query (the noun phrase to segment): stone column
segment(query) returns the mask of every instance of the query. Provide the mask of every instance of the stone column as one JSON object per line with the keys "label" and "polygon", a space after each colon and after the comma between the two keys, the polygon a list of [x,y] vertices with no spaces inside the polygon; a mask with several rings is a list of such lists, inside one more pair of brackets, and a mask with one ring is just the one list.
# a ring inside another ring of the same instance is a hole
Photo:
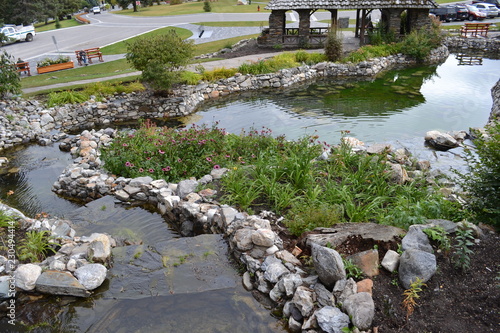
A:
{"label": "stone column", "polygon": [[392,32],[396,38],[399,38],[401,34],[401,15],[404,10],[404,9],[395,8],[392,8],[388,9],[383,9],[381,10],[382,14],[382,19],[383,25],[385,28],[386,32]]}
{"label": "stone column", "polygon": [[431,23],[431,20],[429,16],[429,9],[407,9],[407,16],[406,33],[410,33],[412,30],[426,28],[430,27]]}
{"label": "stone column", "polygon": [[310,26],[310,10],[306,9],[302,9],[300,10],[296,10],[299,15],[299,32],[298,30],[299,38],[299,46],[306,46],[309,44]]}
{"label": "stone column", "polygon": [[338,10],[336,9],[329,9],[329,11],[331,14],[331,28],[333,29],[337,29],[338,27]]}
{"label": "stone column", "polygon": [[269,17],[269,34],[265,43],[265,44],[270,45],[283,44],[283,35],[285,34],[286,20],[286,10],[273,10]]}

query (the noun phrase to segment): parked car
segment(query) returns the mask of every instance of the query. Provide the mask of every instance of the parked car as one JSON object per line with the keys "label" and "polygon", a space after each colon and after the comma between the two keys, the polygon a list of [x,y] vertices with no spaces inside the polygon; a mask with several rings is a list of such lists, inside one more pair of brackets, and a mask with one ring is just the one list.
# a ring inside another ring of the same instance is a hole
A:
{"label": "parked car", "polygon": [[467,20],[469,16],[469,12],[466,6],[464,5],[458,4],[454,6],[454,8],[456,12],[456,20],[461,20],[459,21]]}
{"label": "parked car", "polygon": [[469,12],[468,20],[470,21],[475,20],[481,20],[485,19],[487,15],[479,10],[478,8],[473,5],[466,5],[467,8]]}
{"label": "parked car", "polygon": [[0,28],[0,33],[4,35],[5,39],[2,42],[2,44],[9,44],[14,43],[18,41],[25,41],[29,42],[33,41],[35,34],[36,36],[34,25],[22,26],[23,25],[18,26],[10,24],[7,24]]}
{"label": "parked car", "polygon": [[481,3],[487,3],[495,5],[496,7],[500,9],[500,1],[498,0],[475,0],[475,1],[473,0],[472,3],[472,4]]}
{"label": "parked car", "polygon": [[485,13],[488,18],[493,18],[497,16],[498,16],[499,12],[498,8],[495,5],[487,3],[476,3],[475,5],[479,10],[480,11]]}
{"label": "parked car", "polygon": [[456,10],[451,6],[438,6],[440,7],[430,9],[429,12],[437,17],[442,21],[449,22],[453,20],[456,20],[457,16]]}
{"label": "parked car", "polygon": [[101,12],[101,11],[100,7],[93,7],[92,12],[95,14],[93,15],[97,14],[100,14]]}

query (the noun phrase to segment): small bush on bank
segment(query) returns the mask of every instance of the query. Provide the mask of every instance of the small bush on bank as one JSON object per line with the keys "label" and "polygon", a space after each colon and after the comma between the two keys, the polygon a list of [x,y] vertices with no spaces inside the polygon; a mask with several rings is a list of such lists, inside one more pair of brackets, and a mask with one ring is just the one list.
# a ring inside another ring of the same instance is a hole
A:
{"label": "small bush on bank", "polygon": [[328,60],[334,62],[338,61],[341,59],[343,52],[343,37],[336,29],[332,29],[328,34],[326,41],[325,48],[325,54]]}
{"label": "small bush on bank", "polygon": [[490,224],[500,231],[500,123],[497,123],[492,126],[486,128],[487,137],[477,133],[478,138],[474,140],[475,148],[465,147],[465,157],[470,172],[464,174],[457,171],[455,172],[459,177],[461,185],[468,195],[465,198],[467,207],[471,210],[475,221]]}

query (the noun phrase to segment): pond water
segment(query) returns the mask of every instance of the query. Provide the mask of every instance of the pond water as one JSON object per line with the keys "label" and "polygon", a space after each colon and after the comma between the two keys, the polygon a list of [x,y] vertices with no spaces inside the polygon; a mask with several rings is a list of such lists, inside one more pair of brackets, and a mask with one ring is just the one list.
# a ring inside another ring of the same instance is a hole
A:
{"label": "pond water", "polygon": [[482,59],[482,65],[466,66],[456,55],[452,55],[440,66],[425,66],[391,71],[374,80],[358,82],[351,80],[347,81],[329,80],[306,84],[283,90],[275,90],[265,94],[261,92],[248,94],[245,99],[240,96],[226,99],[204,108],[184,121],[197,124],[219,122],[219,126],[230,132],[238,133],[243,129],[269,127],[276,135],[285,134],[287,138],[293,139],[306,135],[318,134],[321,140],[334,144],[339,142],[341,131],[350,131],[349,136],[353,136],[366,143],[423,138],[426,132],[430,130],[450,131],[455,130],[467,130],[471,127],[483,127],[486,123],[493,103],[490,90],[499,78],[500,68],[500,60]]}
{"label": "pond water", "polygon": [[[45,212],[51,215],[71,219],[79,235],[95,232],[107,232],[114,236],[140,240],[142,244],[116,250],[112,278],[89,299],[51,298],[35,301],[20,311],[30,312],[25,316],[49,323],[56,332],[285,332],[277,320],[242,287],[235,269],[223,264],[221,268],[227,288],[195,290],[187,290],[181,284],[188,271],[178,270],[179,275],[172,278],[162,290],[149,283],[170,272],[162,269],[148,271],[141,275],[154,261],[146,261],[171,246],[193,253],[192,244],[179,238],[175,228],[167,224],[160,215],[138,207],[133,208],[116,205],[112,198],[104,198],[84,206],[58,197],[51,192],[51,186],[65,167],[71,163],[71,157],[53,145],[48,147],[30,146],[15,149],[6,155],[11,161],[0,173],[0,199],[30,216]],[[219,126],[237,134],[243,129],[266,127],[292,140],[306,134],[318,134],[323,142],[338,143],[342,131],[350,131],[350,135],[368,143],[391,142],[400,144],[430,160],[434,168],[441,163],[447,167],[461,163],[456,152],[434,152],[423,146],[423,137],[428,130],[466,130],[470,127],[482,127],[486,123],[492,104],[490,89],[499,78],[500,60],[483,59],[481,66],[463,66],[453,54],[441,65],[392,71],[374,80],[358,82],[354,81],[323,81],[307,84],[284,90],[244,94],[222,100],[207,106],[192,116],[181,120],[187,124],[220,122]],[[19,326],[15,330],[0,320],[0,331],[23,331]],[[216,238],[216,253],[223,253],[227,250]],[[138,259],[133,255],[135,250],[148,255]],[[130,284],[135,286],[124,291]],[[164,290],[175,290],[171,294]]]}

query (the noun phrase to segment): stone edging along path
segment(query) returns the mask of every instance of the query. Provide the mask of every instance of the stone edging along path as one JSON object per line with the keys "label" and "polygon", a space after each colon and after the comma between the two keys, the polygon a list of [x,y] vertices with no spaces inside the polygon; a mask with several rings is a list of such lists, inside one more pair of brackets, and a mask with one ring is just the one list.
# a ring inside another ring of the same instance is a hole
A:
{"label": "stone edging along path", "polygon": [[[111,194],[122,202],[155,204],[160,213],[178,221],[184,234],[189,235],[194,226],[207,232],[223,233],[227,238],[234,257],[247,267],[242,282],[247,289],[255,289],[282,305],[291,330],[330,331],[347,326],[350,321],[362,331],[370,328],[374,310],[373,301],[369,292],[360,292],[352,279],[346,279],[345,270],[337,252],[326,247],[327,234],[338,231],[321,230],[323,237],[311,238],[308,245],[312,247],[312,257],[318,276],[308,276],[295,254],[284,249],[282,241],[275,231],[276,227],[265,215],[251,216],[228,206],[220,206],[211,202],[211,191],[195,192],[199,183],[207,183],[222,176],[226,170],[220,169],[198,180],[184,180],[175,185],[145,177],[133,179],[116,178],[102,171],[98,148],[111,142],[115,130],[85,131],[73,140],[67,139],[61,144],[77,156],[74,163],[66,168],[53,187],[58,194],[88,200]],[[43,145],[67,136],[61,131],[79,129],[82,123],[91,126],[129,119],[176,116],[192,112],[201,101],[235,92],[266,87],[284,87],[297,82],[322,76],[373,75],[396,64],[410,64],[410,60],[399,55],[353,65],[343,65],[327,63],[281,71],[276,74],[253,76],[239,75],[215,84],[203,84],[196,87],[185,87],[179,91],[183,97],[151,100],[147,94],[132,94],[128,96],[115,96],[101,103],[90,102],[77,106],[67,106],[48,109],[33,101],[0,102],[2,124],[0,144],[3,148],[35,139]],[[75,238],[70,226],[63,221],[34,220],[23,217],[33,229],[50,230],[53,234],[65,239],[68,244],[59,251],[59,258],[46,261],[44,267],[62,271],[68,279],[81,267],[91,266],[70,257],[63,258],[64,252],[69,254],[82,253],[81,259],[90,258],[95,261],[105,262],[109,256],[94,253],[97,248],[109,249],[115,242],[106,235],[93,235],[87,238]],[[406,237],[406,254],[399,265],[400,279],[405,288],[416,273],[401,266],[422,262],[431,269],[421,277],[430,278],[435,270],[435,257],[429,252],[425,239],[413,246],[412,237],[421,239],[421,227],[412,227]],[[29,273],[15,271],[17,287],[23,290],[33,290],[38,282],[41,292],[59,293],[55,290],[45,291],[34,266],[20,265]],[[90,272],[74,274],[83,286],[72,295],[89,296],[88,290],[96,289],[98,282],[81,279],[81,276],[103,276],[102,267],[96,265]],[[494,106],[492,116],[498,117],[500,88],[498,82],[493,90]],[[392,242],[405,231],[390,227],[383,242]],[[388,251],[391,257],[381,263],[386,269],[393,270],[398,260],[393,252]],[[449,55],[444,46],[435,51],[434,62]],[[342,303],[343,312],[334,305]],[[364,224],[374,229],[379,227]]]}

